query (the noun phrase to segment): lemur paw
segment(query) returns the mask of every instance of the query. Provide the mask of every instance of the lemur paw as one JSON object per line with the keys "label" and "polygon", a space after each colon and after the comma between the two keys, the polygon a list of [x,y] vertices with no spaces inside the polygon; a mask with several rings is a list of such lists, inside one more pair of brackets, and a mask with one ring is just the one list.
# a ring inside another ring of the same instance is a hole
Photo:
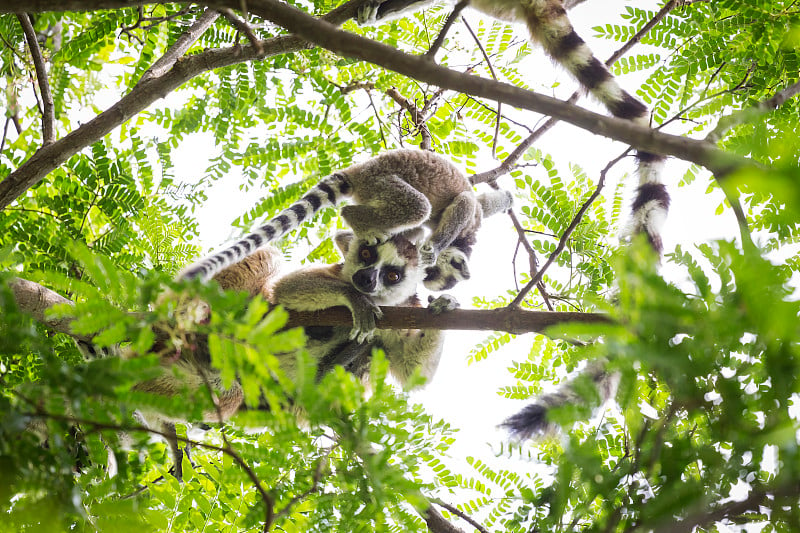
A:
{"label": "lemur paw", "polygon": [[419,249],[419,257],[420,265],[424,267],[432,266],[436,263],[437,259],[436,252],[431,242],[425,242]]}
{"label": "lemur paw", "polygon": [[374,337],[376,326],[376,320],[383,316],[381,309],[370,300],[366,298],[365,298],[352,307],[353,328],[349,336],[350,339],[362,343],[369,341]]}
{"label": "lemur paw", "polygon": [[432,296],[428,297],[429,304],[428,307],[434,315],[442,314],[441,313],[454,310],[460,307],[460,305],[456,298],[447,294],[442,294],[435,298]]}
{"label": "lemur paw", "polygon": [[367,246],[375,246],[379,244],[383,243],[389,240],[393,236],[389,233],[374,230],[372,231],[366,232],[358,236],[360,241]]}
{"label": "lemur paw", "polygon": [[358,7],[355,19],[359,25],[372,24],[376,23],[378,20],[378,7],[381,5],[382,1],[369,1]]}

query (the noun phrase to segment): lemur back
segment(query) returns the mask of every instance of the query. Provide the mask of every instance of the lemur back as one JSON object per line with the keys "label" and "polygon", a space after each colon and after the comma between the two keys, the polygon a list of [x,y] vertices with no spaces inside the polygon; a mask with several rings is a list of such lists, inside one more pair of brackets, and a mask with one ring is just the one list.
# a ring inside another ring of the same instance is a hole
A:
{"label": "lemur back", "polygon": [[441,252],[460,236],[473,235],[479,227],[482,215],[479,202],[465,176],[445,158],[428,151],[401,149],[385,152],[365,162],[354,165],[325,178],[296,203],[268,222],[232,245],[209,256],[181,272],[179,279],[201,278],[208,279],[224,268],[241,260],[263,245],[282,236],[308,219],[322,208],[351,200],[352,204],[342,208],[342,216],[360,240],[373,244],[381,243],[393,235],[424,225],[431,227],[432,235],[421,249],[426,261],[433,263]]}
{"label": "lemur back", "polygon": [[[526,23],[533,41],[539,43],[550,56],[572,74],[582,86],[603,104],[613,116],[631,121],[642,126],[649,126],[649,111],[645,105],[623,89],[619,85],[605,65],[594,56],[591,50],[573,28],[561,0],[473,0],[469,6],[500,20]],[[639,184],[632,207],[631,232],[645,234],[656,252],[660,253],[662,249],[661,228],[669,207],[670,199],[660,174],[665,157],[656,154],[638,151],[636,155],[638,162]],[[390,19],[421,8],[433,2],[429,0],[371,0],[359,8],[357,19],[359,23],[372,23]]]}

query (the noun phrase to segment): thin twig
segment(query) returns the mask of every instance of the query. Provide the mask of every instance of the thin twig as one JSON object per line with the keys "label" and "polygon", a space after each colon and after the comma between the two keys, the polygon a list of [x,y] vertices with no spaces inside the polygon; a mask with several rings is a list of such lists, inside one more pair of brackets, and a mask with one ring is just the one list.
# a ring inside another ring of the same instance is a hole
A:
{"label": "thin twig", "polygon": [[237,30],[245,35],[259,56],[263,54],[264,51],[262,42],[253,32],[251,27],[243,20],[238,18],[234,12],[229,8],[222,8],[218,10]]}
{"label": "thin twig", "polygon": [[446,20],[436,39],[427,52],[422,56],[433,61],[437,52],[444,42],[445,37],[455,20],[460,14],[463,9],[468,5],[469,0],[462,0],[455,5],[453,10]]}
{"label": "thin twig", "polygon": [[432,137],[427,127],[427,121],[419,110],[415,103],[406,98],[394,87],[386,90],[386,94],[392,98],[396,102],[407,111],[416,129],[419,133],[421,137],[420,148],[424,150],[431,150],[432,141]]}
{"label": "thin twig", "polygon": [[726,132],[735,126],[748,122],[777,109],[787,101],[800,93],[800,80],[776,93],[770,98],[760,102],[754,106],[737,111],[720,119],[717,125],[706,137],[707,141],[716,143],[723,137]]}
{"label": "thin twig", "polygon": [[482,533],[488,533],[490,532],[479,523],[471,517],[456,507],[452,505],[442,501],[438,499],[432,499],[431,502],[443,508],[467,522],[476,529]]}
{"label": "thin twig", "polygon": [[[528,241],[525,235],[525,230],[513,211],[509,210],[509,215],[514,226],[518,234],[518,242],[522,244],[529,256],[529,270],[531,279],[536,277],[539,271],[538,258],[536,252]],[[541,279],[537,284],[537,288],[541,295],[547,307],[551,311],[555,311],[551,303],[543,281]]]}
{"label": "thin twig", "polygon": [[42,100],[42,123],[43,141],[42,146],[47,146],[51,144],[55,141],[55,123],[54,106],[52,96],[47,78],[45,63],[29,15],[25,13],[18,13],[17,17],[23,29],[35,70]]}
{"label": "thin twig", "polygon": [[564,249],[569,238],[581,221],[582,217],[599,195],[604,185],[607,172],[618,162],[628,155],[629,149],[610,162],[606,166],[600,173],[600,177],[593,193],[584,203],[571,222],[560,239],[556,248],[550,255],[545,263],[539,271],[520,292],[517,296],[507,307],[512,308],[518,307],[530,290],[540,281],[547,270]]}
{"label": "thin twig", "polygon": [[144,82],[152,79],[161,77],[171,69],[175,64],[213,23],[219,17],[219,12],[212,9],[206,9],[203,13],[176,41],[142,76],[138,83],[140,85]]}
{"label": "thin twig", "polygon": [[325,462],[338,444],[336,444],[328,449],[322,458],[320,457],[316,467],[312,481],[312,486],[302,493],[295,496],[279,511],[275,513],[275,521],[289,513],[293,506],[303,499],[317,491],[319,484],[322,478],[323,468]]}
{"label": "thin twig", "polygon": [[[485,49],[475,33],[465,18],[462,16],[462,21],[478,47],[486,62],[492,77],[497,82],[498,78],[494,69],[491,61]],[[492,157],[496,158],[496,149],[498,140],[501,117],[502,109],[502,103],[497,101],[495,128],[492,146]]]}

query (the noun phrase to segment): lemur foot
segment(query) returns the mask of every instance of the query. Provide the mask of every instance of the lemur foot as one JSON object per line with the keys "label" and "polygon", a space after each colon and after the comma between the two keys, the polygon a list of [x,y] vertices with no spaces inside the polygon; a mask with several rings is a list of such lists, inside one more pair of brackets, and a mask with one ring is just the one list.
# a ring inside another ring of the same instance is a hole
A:
{"label": "lemur foot", "polygon": [[365,3],[358,7],[356,16],[356,20],[359,25],[374,24],[378,21],[378,8],[383,2],[383,0],[377,1],[372,0]]}
{"label": "lemur foot", "polygon": [[435,298],[432,296],[428,297],[429,304],[428,307],[434,315],[442,314],[441,313],[454,310],[460,307],[460,305],[456,298],[447,294],[442,294]]}
{"label": "lemur foot", "polygon": [[435,250],[433,246],[430,242],[425,242],[419,249],[419,257],[420,265],[424,267],[432,266],[436,263],[437,259],[437,255]]}

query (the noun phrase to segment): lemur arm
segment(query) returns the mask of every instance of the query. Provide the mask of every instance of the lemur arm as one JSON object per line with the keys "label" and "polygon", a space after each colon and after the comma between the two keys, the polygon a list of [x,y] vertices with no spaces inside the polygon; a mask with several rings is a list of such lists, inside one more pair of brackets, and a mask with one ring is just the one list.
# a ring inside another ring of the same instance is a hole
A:
{"label": "lemur arm", "polygon": [[375,329],[375,320],[383,315],[379,307],[368,297],[357,290],[341,276],[342,264],[337,265],[315,266],[290,273],[276,281],[272,291],[272,302],[288,309],[302,311],[313,311],[338,306],[347,306],[352,314],[354,323],[351,338],[362,342],[372,337]]}

